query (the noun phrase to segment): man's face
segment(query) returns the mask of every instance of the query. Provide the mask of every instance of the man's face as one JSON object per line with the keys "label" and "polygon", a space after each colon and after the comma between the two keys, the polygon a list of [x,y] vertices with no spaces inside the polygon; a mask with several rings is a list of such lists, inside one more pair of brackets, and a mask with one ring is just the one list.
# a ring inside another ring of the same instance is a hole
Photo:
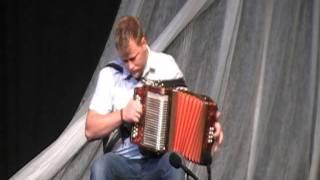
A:
{"label": "man's face", "polygon": [[147,45],[145,39],[142,39],[140,44],[137,44],[135,40],[134,39],[130,39],[128,43],[128,47],[127,48],[119,49],[118,50],[119,55],[121,59],[122,59],[126,67],[129,71],[133,77],[137,79],[137,78],[141,77],[144,70],[144,68],[146,64],[148,52],[147,51]]}

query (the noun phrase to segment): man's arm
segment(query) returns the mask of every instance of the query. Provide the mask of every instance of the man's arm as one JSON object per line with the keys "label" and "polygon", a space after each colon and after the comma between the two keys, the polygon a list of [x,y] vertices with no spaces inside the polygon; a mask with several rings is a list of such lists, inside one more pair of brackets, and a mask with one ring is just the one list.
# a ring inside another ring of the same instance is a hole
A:
{"label": "man's arm", "polygon": [[90,141],[92,140],[99,139],[106,136],[107,135],[122,124],[120,111],[117,111],[110,113],[104,115],[99,113],[94,110],[89,110],[87,114],[85,130],[85,134],[86,138]]}
{"label": "man's arm", "polygon": [[110,133],[124,122],[132,123],[137,122],[139,121],[142,111],[142,106],[139,100],[130,100],[126,107],[122,109],[122,114],[121,116],[121,111],[116,111],[105,114],[101,114],[93,110],[89,109],[86,120],[85,133],[86,138],[90,141],[91,140],[99,139],[104,137]]}

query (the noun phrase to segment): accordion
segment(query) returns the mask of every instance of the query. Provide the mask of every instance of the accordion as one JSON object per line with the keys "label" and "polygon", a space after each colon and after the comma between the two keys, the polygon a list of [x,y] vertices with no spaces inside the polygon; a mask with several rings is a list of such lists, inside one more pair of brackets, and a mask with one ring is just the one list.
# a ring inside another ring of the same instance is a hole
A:
{"label": "accordion", "polygon": [[135,88],[134,96],[139,99],[143,107],[143,112],[139,122],[134,124],[131,130],[131,141],[136,144],[138,144],[141,148],[155,153],[160,154],[166,151],[172,151],[177,152],[184,156],[187,159],[195,163],[200,164],[204,164],[204,154],[211,151],[214,141],[213,137],[215,120],[217,122],[216,115],[217,107],[216,103],[207,96],[195,94],[189,91],[179,90],[169,88],[149,86],[145,86],[141,87]]}

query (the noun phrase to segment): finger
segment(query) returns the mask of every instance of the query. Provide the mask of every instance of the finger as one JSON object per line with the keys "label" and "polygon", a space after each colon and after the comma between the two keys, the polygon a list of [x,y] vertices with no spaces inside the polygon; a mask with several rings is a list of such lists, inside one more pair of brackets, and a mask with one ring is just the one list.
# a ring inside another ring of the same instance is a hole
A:
{"label": "finger", "polygon": [[214,125],[214,132],[213,136],[216,138],[220,135],[221,131],[221,126],[219,122],[215,122]]}
{"label": "finger", "polygon": [[217,152],[218,150],[218,146],[214,146],[214,152]]}
{"label": "finger", "polygon": [[141,101],[141,98],[137,93],[134,98],[135,101]]}
{"label": "finger", "polygon": [[138,116],[134,116],[132,119],[133,122],[135,123],[139,122],[139,117]]}
{"label": "finger", "polygon": [[136,112],[135,113],[134,118],[134,122],[139,122],[141,116],[140,113]]}
{"label": "finger", "polygon": [[140,114],[142,111],[142,103],[141,105],[140,101],[135,100],[134,103],[134,107],[136,112],[137,110]]}
{"label": "finger", "polygon": [[217,111],[216,114],[216,119],[219,120],[222,114],[220,111]]}
{"label": "finger", "polygon": [[219,146],[222,144],[224,136],[222,130],[219,136],[217,142],[216,140],[213,146],[213,152],[217,152],[219,150]]}
{"label": "finger", "polygon": [[221,132],[218,139],[218,143],[219,145],[222,144],[224,138],[224,134],[222,130]]}
{"label": "finger", "polygon": [[136,106],[141,105],[141,101],[137,99],[135,100],[134,101],[134,102]]}
{"label": "finger", "polygon": [[138,106],[136,110],[139,114],[142,114],[143,110],[142,112],[142,106]]}
{"label": "finger", "polygon": [[214,144],[213,147],[213,152],[217,152],[219,148],[217,144]]}

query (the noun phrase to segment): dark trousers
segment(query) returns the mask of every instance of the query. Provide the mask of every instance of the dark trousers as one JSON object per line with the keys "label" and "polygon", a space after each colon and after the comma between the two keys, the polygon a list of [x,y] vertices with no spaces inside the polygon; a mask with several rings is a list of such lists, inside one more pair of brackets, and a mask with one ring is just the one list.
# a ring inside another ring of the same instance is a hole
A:
{"label": "dark trousers", "polygon": [[93,180],[121,180],[119,179],[128,180],[162,180],[184,180],[184,173],[181,169],[177,169],[171,166],[169,162],[169,158],[170,152],[163,154],[165,155],[150,158],[140,159],[128,159],[119,155],[115,154],[111,152],[105,154],[94,162],[91,168],[91,172],[90,179]]}

